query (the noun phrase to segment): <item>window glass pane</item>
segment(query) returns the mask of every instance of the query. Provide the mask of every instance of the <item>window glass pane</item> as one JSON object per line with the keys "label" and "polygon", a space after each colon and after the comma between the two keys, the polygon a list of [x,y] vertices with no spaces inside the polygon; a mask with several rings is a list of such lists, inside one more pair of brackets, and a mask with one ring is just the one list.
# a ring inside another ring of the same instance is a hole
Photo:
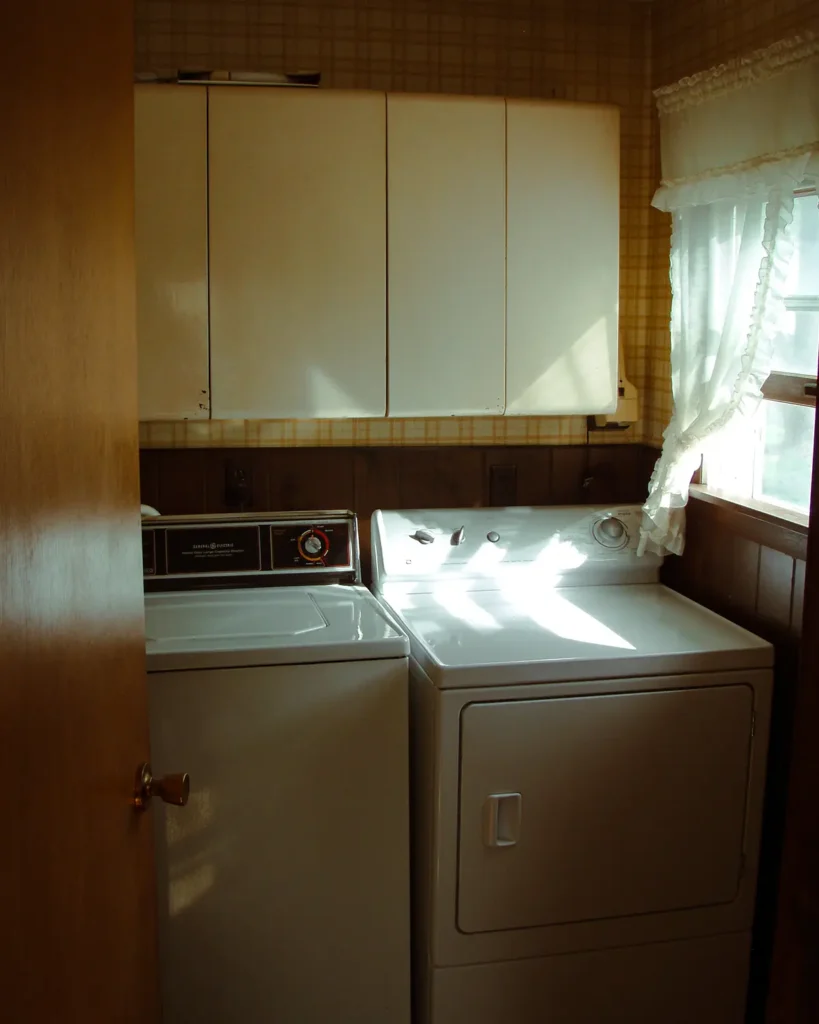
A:
{"label": "window glass pane", "polygon": [[787,311],[783,317],[781,331],[774,340],[773,371],[816,375],[819,354],[819,198],[813,194],[796,198],[794,204],[794,251],[789,267],[788,282],[785,291]]}
{"label": "window glass pane", "polygon": [[[711,441],[704,455],[705,478],[707,485],[739,498],[754,499],[804,512],[809,512],[815,413],[814,408],[770,401],[761,402],[757,411],[750,420],[737,419],[734,424]],[[816,376],[819,357],[819,196],[811,194],[796,197],[794,207],[794,253],[789,268],[784,314],[780,332],[774,342],[773,371]]]}
{"label": "window glass pane", "polygon": [[809,511],[815,411],[812,407],[766,401],[761,403],[759,417],[761,442],[754,497],[787,505],[805,511]]}
{"label": "window glass pane", "polygon": [[796,197],[794,204],[794,216],[793,229],[795,244],[795,250],[789,268],[786,295],[819,295],[819,197],[815,194]]}
{"label": "window glass pane", "polygon": [[784,316],[782,332],[777,336],[774,342],[773,370],[783,372],[816,375],[819,356],[819,312],[807,311],[789,311]]}
{"label": "window glass pane", "polygon": [[737,416],[723,431],[708,440],[703,459],[704,481],[709,488],[744,498],[752,498],[754,494],[754,479],[759,443],[760,414],[758,410],[751,420]]}

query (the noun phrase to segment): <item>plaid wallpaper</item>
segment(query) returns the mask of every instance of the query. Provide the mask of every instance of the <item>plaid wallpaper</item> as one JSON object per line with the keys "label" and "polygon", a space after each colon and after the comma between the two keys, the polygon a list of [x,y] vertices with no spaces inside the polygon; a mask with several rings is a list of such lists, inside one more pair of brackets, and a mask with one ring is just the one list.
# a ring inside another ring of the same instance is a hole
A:
{"label": "plaid wallpaper", "polygon": [[815,0],[687,0],[683,3],[672,0],[657,0],[653,7],[653,83],[655,87],[672,83],[686,76],[763,47],[807,28],[819,29],[819,3]]}
{"label": "plaid wallpaper", "polygon": [[[623,434],[592,434],[595,442],[658,444],[670,412],[668,246],[668,218],[649,207],[659,176],[658,136],[651,89],[796,29],[817,6],[816,0],[657,0],[654,4],[612,0],[213,0],[136,0],[136,69],[320,70],[327,87],[539,97],[615,103],[621,108],[622,142],[620,335],[624,344],[627,374],[641,392],[642,420]],[[587,441],[585,418],[534,417],[413,420],[294,421],[150,423],[140,427],[143,446],[490,444],[575,444]]]}

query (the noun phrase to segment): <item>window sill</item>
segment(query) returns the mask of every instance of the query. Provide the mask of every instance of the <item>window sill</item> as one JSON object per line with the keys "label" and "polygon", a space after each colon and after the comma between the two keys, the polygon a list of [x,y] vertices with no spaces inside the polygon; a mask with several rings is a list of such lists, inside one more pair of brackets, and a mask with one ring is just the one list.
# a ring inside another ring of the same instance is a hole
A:
{"label": "window sill", "polygon": [[773,505],[748,499],[740,499],[694,483],[690,488],[690,497],[712,506],[715,514],[730,528],[739,535],[763,545],[802,560],[806,559],[809,522],[809,516]]}

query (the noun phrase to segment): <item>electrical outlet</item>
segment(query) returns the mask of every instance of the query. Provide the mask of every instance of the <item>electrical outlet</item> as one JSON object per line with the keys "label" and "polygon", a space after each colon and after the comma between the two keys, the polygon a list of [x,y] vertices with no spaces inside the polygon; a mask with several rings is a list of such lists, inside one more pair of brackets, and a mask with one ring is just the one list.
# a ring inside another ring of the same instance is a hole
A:
{"label": "electrical outlet", "polygon": [[224,503],[227,508],[242,511],[249,509],[253,504],[252,474],[248,467],[239,465],[232,461],[228,461],[225,465],[224,498]]}

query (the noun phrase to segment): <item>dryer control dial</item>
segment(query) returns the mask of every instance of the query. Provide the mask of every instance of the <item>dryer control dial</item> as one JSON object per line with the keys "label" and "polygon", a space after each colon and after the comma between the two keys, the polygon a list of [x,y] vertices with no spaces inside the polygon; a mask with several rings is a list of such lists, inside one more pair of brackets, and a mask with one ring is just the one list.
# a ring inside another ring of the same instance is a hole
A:
{"label": "dryer control dial", "polygon": [[629,538],[627,528],[621,519],[612,516],[608,516],[595,522],[592,529],[593,538],[603,546],[608,548],[617,549],[624,547],[628,544]]}

